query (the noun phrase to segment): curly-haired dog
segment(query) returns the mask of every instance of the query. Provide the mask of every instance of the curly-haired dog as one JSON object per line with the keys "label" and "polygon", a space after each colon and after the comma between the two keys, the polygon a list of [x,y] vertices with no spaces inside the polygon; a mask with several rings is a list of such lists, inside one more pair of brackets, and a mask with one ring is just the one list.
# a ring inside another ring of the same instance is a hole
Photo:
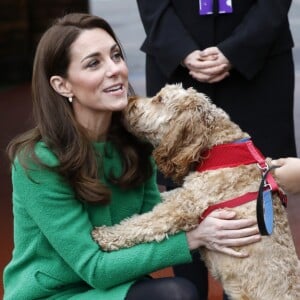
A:
{"label": "curly-haired dog", "polygon": [[[133,98],[125,112],[125,122],[130,131],[137,136],[147,139],[154,147],[153,154],[159,168],[165,175],[183,183],[182,187],[162,194],[164,201],[148,213],[132,217],[112,227],[97,227],[93,232],[93,236],[102,249],[110,251],[140,243],[154,241],[160,241],[177,232],[190,230],[199,224],[199,216],[204,217],[216,203],[221,203],[227,200],[251,198],[244,202],[235,203],[232,209],[236,211],[238,218],[256,217],[256,198],[262,179],[262,169],[267,166],[264,159],[250,141],[239,141],[250,136],[233,123],[225,112],[213,104],[203,95],[192,89],[184,90],[180,85],[167,85],[153,98]],[[251,256],[241,259],[200,248],[201,255],[213,276],[218,279],[231,299],[272,300],[300,300],[300,280],[298,260],[289,227],[286,211],[277,194],[273,193],[274,227],[272,235],[263,236],[261,241],[244,247]],[[223,205],[231,208],[230,201]],[[269,185],[274,186],[272,180]]]}

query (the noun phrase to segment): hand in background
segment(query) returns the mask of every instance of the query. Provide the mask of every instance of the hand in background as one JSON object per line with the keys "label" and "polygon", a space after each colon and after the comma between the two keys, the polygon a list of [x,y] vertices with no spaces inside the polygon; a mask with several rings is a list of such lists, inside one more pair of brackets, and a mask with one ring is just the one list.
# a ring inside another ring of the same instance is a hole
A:
{"label": "hand in background", "polygon": [[196,50],[188,55],[183,62],[185,66],[190,70],[189,74],[195,79],[201,82],[211,83],[218,82],[229,76],[229,70],[231,69],[231,65],[228,60],[217,47],[210,47],[202,51]]}
{"label": "hand in background", "polygon": [[293,157],[289,157],[287,158],[281,158],[276,160],[272,160],[272,165],[280,166],[280,168],[276,168],[274,171],[274,175],[280,186],[286,193],[292,194],[296,194],[300,193],[300,158]]}

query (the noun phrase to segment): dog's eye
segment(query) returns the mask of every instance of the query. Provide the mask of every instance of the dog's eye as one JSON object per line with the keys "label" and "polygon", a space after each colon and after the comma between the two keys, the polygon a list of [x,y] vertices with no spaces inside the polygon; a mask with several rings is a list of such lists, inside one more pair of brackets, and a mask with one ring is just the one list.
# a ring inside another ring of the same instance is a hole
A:
{"label": "dog's eye", "polygon": [[153,103],[162,103],[163,98],[159,95],[157,96],[153,99]]}

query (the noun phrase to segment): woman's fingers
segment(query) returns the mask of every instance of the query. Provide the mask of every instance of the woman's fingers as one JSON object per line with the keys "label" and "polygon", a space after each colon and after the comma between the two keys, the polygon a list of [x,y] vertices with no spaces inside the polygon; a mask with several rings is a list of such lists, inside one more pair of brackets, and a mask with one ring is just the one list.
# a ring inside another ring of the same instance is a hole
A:
{"label": "woman's fingers", "polygon": [[188,65],[187,63],[186,66],[190,71],[197,72],[210,73],[212,72],[211,68],[219,67],[225,64],[219,64],[221,63],[215,60],[204,61],[200,60],[196,60],[192,62],[191,61]]}
{"label": "woman's fingers", "polygon": [[216,244],[209,249],[215,251],[225,254],[239,258],[244,258],[249,256],[249,254],[243,249],[236,250],[232,248],[228,247],[221,246],[217,244]]}
{"label": "woman's fingers", "polygon": [[228,76],[229,74],[227,70],[225,65],[220,65],[218,66],[206,69],[199,71],[190,71],[190,73],[189,73],[192,77],[198,81],[203,82],[213,82],[218,81]]}
{"label": "woman's fingers", "polygon": [[194,229],[187,233],[187,238],[190,249],[195,249],[203,246],[211,250],[220,252],[238,257],[245,257],[249,254],[240,249],[235,249],[235,247],[242,247],[259,241],[261,238],[257,224],[256,218],[242,219],[233,219],[236,217],[236,213],[232,210],[220,209],[212,212]]}

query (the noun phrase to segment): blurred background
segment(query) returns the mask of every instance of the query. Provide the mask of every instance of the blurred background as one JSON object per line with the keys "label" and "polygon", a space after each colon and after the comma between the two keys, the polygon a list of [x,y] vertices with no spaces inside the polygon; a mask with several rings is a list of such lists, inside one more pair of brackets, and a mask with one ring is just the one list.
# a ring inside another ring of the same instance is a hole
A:
{"label": "blurred background", "polygon": [[[138,94],[145,95],[144,55],[139,49],[145,35],[138,13],[136,1],[130,0],[39,0],[0,0],[0,266],[1,274],[0,297],[3,295],[2,278],[3,269],[11,257],[13,246],[12,234],[13,230],[12,220],[13,220],[11,205],[11,188],[9,167],[5,152],[6,145],[14,136],[31,127],[31,113],[30,82],[32,65],[35,49],[41,35],[46,29],[54,18],[58,17],[70,12],[90,12],[106,19],[112,26],[124,47],[130,72],[130,81]],[[295,42],[294,55],[296,71],[295,108],[295,123],[298,157],[300,152],[300,0],[294,0],[289,15]],[[300,197],[293,197],[289,202],[288,207],[289,219],[298,253],[300,256]],[[210,279],[210,283],[213,287],[210,292],[210,300],[222,299],[220,288],[216,282]],[[155,276],[172,276],[172,269],[167,269],[156,273]]]}

